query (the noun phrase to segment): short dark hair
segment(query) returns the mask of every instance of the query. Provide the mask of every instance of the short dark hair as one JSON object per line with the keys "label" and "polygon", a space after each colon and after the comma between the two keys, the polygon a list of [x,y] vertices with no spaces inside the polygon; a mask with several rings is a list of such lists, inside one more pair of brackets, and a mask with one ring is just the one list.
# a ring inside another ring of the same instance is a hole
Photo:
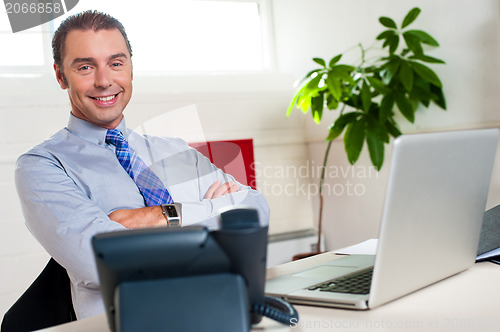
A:
{"label": "short dark hair", "polygon": [[132,51],[131,46],[124,28],[122,24],[119,21],[108,14],[93,10],[89,10],[71,16],[65,19],[56,30],[52,40],[52,47],[54,63],[62,68],[62,62],[64,47],[67,35],[71,30],[92,30],[94,31],[118,29],[122,35],[126,43],[130,56],[132,56]]}

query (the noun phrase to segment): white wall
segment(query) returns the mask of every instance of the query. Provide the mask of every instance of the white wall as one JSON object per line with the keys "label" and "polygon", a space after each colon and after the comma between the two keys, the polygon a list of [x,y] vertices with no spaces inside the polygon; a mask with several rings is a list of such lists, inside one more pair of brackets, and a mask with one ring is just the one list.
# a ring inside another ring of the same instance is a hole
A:
{"label": "white wall", "polygon": [[[284,115],[292,94],[292,83],[314,66],[310,58],[317,56],[328,58],[361,41],[368,45],[381,29],[377,21],[378,16],[385,15],[401,19],[412,6],[419,5],[423,11],[415,25],[430,32],[442,45],[432,54],[446,60],[447,64],[435,69],[443,80],[448,104],[448,112],[433,109],[420,111],[415,126],[403,125],[405,132],[457,128],[499,126],[500,120],[497,109],[499,85],[498,78],[498,27],[499,9],[497,0],[418,0],[272,0],[277,72],[260,75],[208,76],[191,78],[177,77],[170,79],[134,77],[134,97],[126,112],[129,126],[134,128],[144,121],[181,106],[196,104],[207,139],[254,138],[256,159],[258,163],[258,184],[271,204],[271,233],[310,228],[316,218],[314,194],[317,182],[313,169],[321,163],[327,127],[336,115],[330,113],[321,126],[311,125],[310,116],[295,112],[287,120]],[[51,74],[37,78],[15,79],[0,78],[0,218],[0,317],[41,271],[48,257],[26,229],[13,183],[14,162],[17,156],[66,125],[69,109],[67,97],[58,87]],[[330,186],[340,184],[346,192],[327,198],[325,211],[327,248],[333,249],[377,236],[378,222],[389,160],[380,174],[369,171],[370,164],[365,153],[355,168],[349,168],[341,141],[336,141],[331,154],[330,164],[339,170],[338,178],[332,173],[327,181]],[[493,205],[500,201],[500,175],[496,170],[489,205]],[[364,190],[362,195],[349,195],[346,190],[355,186]]]}
{"label": "white wall", "polygon": [[[429,52],[430,55],[445,60],[447,65],[432,66],[442,79],[448,108],[446,112],[434,106],[417,112],[414,126],[402,118],[401,126],[402,132],[411,132],[500,126],[499,97],[500,88],[499,69],[500,44],[499,23],[499,2],[495,0],[474,1],[464,0],[422,0],[418,1],[402,0],[308,0],[274,0],[273,5],[277,61],[280,72],[288,73],[298,79],[314,68],[313,57],[323,57],[327,59],[345,51],[360,42],[366,47],[371,46],[376,37],[383,29],[378,20],[378,16],[389,16],[400,24],[406,13],[416,5],[423,11],[411,27],[427,31],[440,42],[440,47]],[[390,157],[388,152],[382,171],[378,174],[369,172],[370,163],[366,150],[352,170],[346,159],[342,140],[334,141],[328,164],[348,174],[339,176],[333,172],[326,182],[332,189],[335,185],[338,190],[326,198],[324,216],[325,223],[324,230],[327,248],[332,249],[342,247],[377,236],[382,204]],[[326,136],[328,127],[336,117],[336,111],[326,116],[321,125],[312,124],[310,113],[304,116],[306,123],[306,139],[308,143],[311,163],[321,164],[326,145],[323,141]],[[500,204],[500,163],[496,164],[487,207]],[[356,60],[359,53],[354,49],[347,53],[347,60]],[[356,185],[360,194],[349,195],[347,189]],[[317,176],[311,183],[318,183]]]}

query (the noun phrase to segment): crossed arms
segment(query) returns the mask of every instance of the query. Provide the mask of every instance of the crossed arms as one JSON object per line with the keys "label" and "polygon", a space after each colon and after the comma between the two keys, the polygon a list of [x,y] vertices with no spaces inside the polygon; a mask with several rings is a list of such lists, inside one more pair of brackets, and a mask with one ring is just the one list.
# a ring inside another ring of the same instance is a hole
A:
{"label": "crossed arms", "polygon": [[[107,216],[111,219],[127,228],[140,228],[162,226],[166,226],[166,220],[163,215],[161,206],[153,206],[151,207],[147,207],[132,209],[119,209],[112,212]],[[217,179],[209,188],[204,197],[204,199],[213,199],[238,191],[239,187],[236,183],[232,181],[221,184]]]}

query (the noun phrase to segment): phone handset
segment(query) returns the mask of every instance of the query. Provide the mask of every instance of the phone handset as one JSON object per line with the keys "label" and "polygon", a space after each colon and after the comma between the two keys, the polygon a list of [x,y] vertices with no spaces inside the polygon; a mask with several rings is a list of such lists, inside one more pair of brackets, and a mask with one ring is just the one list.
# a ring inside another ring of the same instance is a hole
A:
{"label": "phone handset", "polygon": [[292,305],[282,299],[266,296],[264,296],[265,278],[267,254],[267,239],[268,227],[261,226],[259,223],[258,213],[255,209],[242,207],[228,210],[219,214],[220,230],[213,233],[213,236],[232,262],[232,272],[242,275],[246,283],[248,291],[248,298],[250,303],[251,313],[251,323],[255,324],[261,321],[262,315],[287,325],[298,320],[298,313]]}

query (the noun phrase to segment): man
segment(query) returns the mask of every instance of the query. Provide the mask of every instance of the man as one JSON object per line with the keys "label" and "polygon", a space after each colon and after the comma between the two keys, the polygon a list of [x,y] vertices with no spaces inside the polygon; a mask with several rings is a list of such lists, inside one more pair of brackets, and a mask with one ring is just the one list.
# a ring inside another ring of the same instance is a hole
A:
{"label": "man", "polygon": [[[202,224],[212,229],[217,227],[217,211],[222,208],[238,204],[254,207],[258,210],[261,223],[268,224],[269,209],[266,201],[260,193],[236,182],[232,177],[225,174],[180,139],[141,136],[127,129],[123,113],[132,95],[132,51],[122,24],[108,15],[93,10],[71,16],[60,25],[53,38],[54,69],[59,86],[68,92],[71,108],[68,125],[48,140],[30,150],[18,159],[15,176],[17,188],[28,228],[53,258],[67,269],[71,282],[73,305],[78,319],[104,312],[90,240],[96,233],[143,227],[164,226],[174,221],[163,206],[175,207],[182,218],[182,225]],[[171,204],[149,203],[148,193],[158,189],[145,188],[127,167],[138,160],[159,179],[163,197]]]}

